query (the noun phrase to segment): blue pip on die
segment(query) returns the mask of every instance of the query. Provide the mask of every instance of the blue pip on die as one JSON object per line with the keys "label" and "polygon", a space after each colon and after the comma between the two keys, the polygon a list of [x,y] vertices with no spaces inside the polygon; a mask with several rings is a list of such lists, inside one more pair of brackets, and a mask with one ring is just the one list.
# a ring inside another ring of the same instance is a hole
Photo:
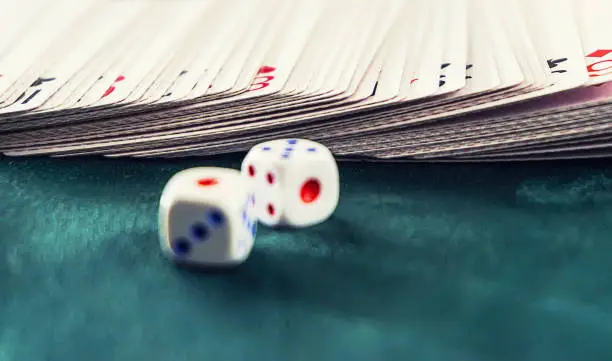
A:
{"label": "blue pip on die", "polygon": [[159,209],[159,225],[161,248],[170,259],[179,263],[206,266],[228,266],[240,264],[247,259],[253,247],[257,224],[254,211],[253,197],[239,171],[230,169],[211,167],[200,167],[184,170],[175,174],[166,184],[161,195]]}
{"label": "blue pip on die", "polygon": [[258,220],[268,226],[308,227],[325,221],[332,215],[336,208],[339,200],[339,174],[336,162],[330,150],[320,143],[305,139],[279,139],[258,144],[251,148],[243,160],[241,167],[241,171],[255,197],[255,213]]}

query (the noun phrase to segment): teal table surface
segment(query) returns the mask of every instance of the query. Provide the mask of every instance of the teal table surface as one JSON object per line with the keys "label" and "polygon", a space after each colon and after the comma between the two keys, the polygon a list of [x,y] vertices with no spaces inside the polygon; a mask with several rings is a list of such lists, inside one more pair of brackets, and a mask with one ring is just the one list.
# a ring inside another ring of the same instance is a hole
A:
{"label": "teal table surface", "polygon": [[196,160],[119,160],[92,158],[56,159],[0,159],[0,361],[194,360],[331,361],[358,360],[473,361],[612,360],[612,168],[609,162],[453,165],[341,163],[341,200],[335,215],[327,222],[308,229],[276,231],[261,226],[253,253],[246,263],[231,271],[214,273],[180,269],[167,262],[159,252],[156,217],[158,199],[165,183],[176,171],[195,166],[239,167],[241,155]]}

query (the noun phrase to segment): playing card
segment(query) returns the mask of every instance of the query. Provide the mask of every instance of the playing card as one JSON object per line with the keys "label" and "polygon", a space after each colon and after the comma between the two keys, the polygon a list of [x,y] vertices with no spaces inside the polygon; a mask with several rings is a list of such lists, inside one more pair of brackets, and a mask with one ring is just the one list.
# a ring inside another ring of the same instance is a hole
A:
{"label": "playing card", "polygon": [[518,145],[525,145],[539,143],[549,140],[570,139],[576,136],[594,135],[609,132],[611,125],[608,118],[612,115],[612,107],[598,107],[595,111],[591,110],[588,114],[583,111],[567,112],[562,116],[549,116],[538,119],[538,126],[534,128],[523,127],[512,131],[482,136],[477,135],[460,142],[450,142],[416,146],[410,149],[406,148],[402,150],[398,148],[386,151],[375,152],[376,156],[384,158],[407,156],[421,158],[460,156],[485,151],[497,150]]}
{"label": "playing card", "polygon": [[[251,31],[249,21],[253,16],[264,15],[260,13],[268,9],[259,10],[266,4],[259,4],[256,2],[251,2],[247,5],[240,5],[240,11],[232,10],[236,7],[230,7],[232,21],[226,20],[222,26],[223,32],[216,33],[216,41],[220,41],[217,53],[212,56],[205,70],[195,84],[189,91],[186,97],[188,99],[195,99],[206,95],[223,93],[226,90],[218,87],[213,88],[213,85],[226,60],[231,53],[234,45],[240,38],[240,34],[245,31]],[[255,74],[256,66],[250,65],[248,70],[251,74]],[[234,93],[238,91],[242,92],[247,89],[243,85],[240,89],[235,89]],[[253,26],[257,27],[259,23],[254,23]],[[252,14],[257,9],[259,13]]]}
{"label": "playing card", "polygon": [[447,40],[449,45],[451,40],[445,37],[446,34],[445,27],[452,25],[445,20],[452,18],[450,12],[447,7],[443,6],[442,2],[438,1],[432,9],[432,13],[430,18],[426,25],[426,30],[427,38],[423,40],[419,49],[419,57],[414,69],[405,69],[414,73],[410,81],[410,86],[404,99],[409,100],[423,98],[434,94],[439,90],[442,72],[445,63],[444,56],[444,44]]}
{"label": "playing card", "polygon": [[[562,108],[569,109],[603,101],[609,98],[611,88],[591,87],[583,89],[578,89],[566,94],[554,94],[550,96],[547,102],[541,101],[523,104],[504,116],[503,112],[494,113],[461,122],[452,122],[444,126],[432,126],[425,128],[410,130],[394,134],[389,134],[374,138],[379,139],[379,143],[373,142],[365,143],[357,138],[356,143],[363,142],[357,146],[351,145],[351,138],[340,137],[337,142],[332,139],[327,142],[333,149],[344,154],[351,154],[396,146],[397,147],[423,144],[456,141],[473,137],[498,134],[502,132],[509,133],[521,130],[527,130],[542,127],[542,123],[530,121],[528,117],[541,116],[547,116],[551,110]],[[193,149],[201,150],[213,145],[216,142],[208,142],[204,145],[200,142],[183,146],[179,145],[166,146],[159,151],[139,151],[135,150],[126,154],[156,153],[165,154]],[[323,140],[327,138],[314,132],[306,135],[316,136]],[[553,120],[548,122],[549,126],[562,123],[559,121]],[[389,142],[381,142],[380,139],[387,139]],[[282,136],[282,132],[275,135]],[[248,136],[245,141],[249,141]]]}
{"label": "playing card", "polygon": [[[333,70],[341,71],[334,68],[333,63],[337,61],[340,54],[350,45],[348,20],[360,7],[359,1],[356,7],[352,7],[348,1],[338,1],[327,4],[323,15],[315,27],[294,68],[283,90],[283,94],[292,94],[294,99],[301,101],[309,95],[317,95],[320,90],[322,80]],[[349,12],[346,16],[342,16],[344,12]]]}
{"label": "playing card", "polygon": [[[256,102],[242,102],[215,112],[214,117],[229,117],[234,114],[243,116],[252,112],[268,112],[280,108],[289,106],[286,98],[291,95],[293,104],[301,101],[305,98],[303,94],[318,71],[325,72],[330,66],[340,48],[338,45],[346,27],[343,21],[338,21],[337,12],[347,7],[345,2],[337,0],[324,8],[323,15],[319,19],[310,35],[282,90],[282,95],[265,97]],[[263,65],[259,70],[257,77],[263,79],[268,74],[272,74],[277,71],[271,67]],[[326,59],[328,63],[326,67],[325,63]],[[333,34],[327,35],[334,30]],[[254,87],[251,85],[249,91]]]}
{"label": "playing card", "polygon": [[589,84],[598,84],[606,82],[612,79],[612,39],[609,34],[612,34],[612,24],[610,21],[610,14],[612,14],[612,2],[605,0],[596,0],[587,2],[578,0],[573,0],[573,11],[575,15],[580,37],[582,44],[582,48],[586,63],[587,71],[590,77]]}
{"label": "playing card", "polygon": [[[367,65],[368,60],[371,56],[371,55],[375,50],[373,45],[370,45],[373,47],[366,48],[362,51],[361,64],[359,64],[359,58],[352,61],[352,64],[356,64],[360,66],[364,69]],[[381,28],[386,22],[380,21],[376,25],[372,24],[373,27],[370,33],[372,39],[377,39],[375,38],[380,37],[383,32]],[[347,83],[351,81],[350,74],[344,74]],[[355,72],[359,74],[362,70],[357,69]],[[383,14],[388,16],[387,12],[381,12]],[[365,11],[369,10],[368,8],[364,8]],[[371,10],[366,13],[371,14]],[[376,44],[374,42],[370,42],[370,44]],[[356,52],[357,51],[361,48],[357,48]],[[380,11],[381,9],[377,9]]]}
{"label": "playing card", "polygon": [[[259,19],[266,16],[255,16],[244,22],[248,10],[255,8],[265,8],[262,1],[249,2],[227,22],[219,23],[219,11],[229,11],[228,8],[219,8],[214,1],[209,1],[205,13],[191,31],[191,35],[180,45],[180,49],[176,51],[171,64],[165,69],[163,73],[147,91],[140,102],[172,102],[186,97],[189,92],[198,86],[198,77],[209,76],[216,76],[220,73],[219,66],[230,56],[237,56],[238,63],[226,65],[226,83],[212,90],[213,85],[209,84],[204,91],[222,93],[230,90],[236,81],[241,65],[245,65],[246,57],[252,49],[255,40],[263,24]],[[219,25],[217,32],[212,36],[213,25]],[[236,43],[242,40],[244,48],[237,48]],[[216,63],[209,65],[208,59],[219,59]],[[189,89],[189,77],[193,83]],[[200,58],[203,54],[207,55],[205,59]],[[215,79],[214,83],[218,84],[219,79]],[[211,81],[202,80],[207,84]],[[226,39],[223,45],[221,39]],[[210,43],[213,39],[217,42]],[[245,34],[249,28],[249,34]]]}
{"label": "playing card", "polygon": [[480,158],[453,158],[449,161],[456,162],[468,162],[472,163],[493,162],[532,162],[536,161],[540,162],[544,161],[546,162],[564,160],[576,160],[597,159],[608,158],[612,157],[612,149],[605,148],[600,150],[599,149],[564,152],[555,153],[544,155],[534,155],[510,157]]}
{"label": "playing card", "polygon": [[[601,86],[594,86],[576,89],[562,93],[552,94],[537,100],[516,105],[510,109],[500,108],[496,110],[466,117],[459,122],[453,121],[447,124],[433,124],[428,127],[420,129],[410,129],[403,131],[397,131],[392,134],[374,135],[359,143],[359,149],[349,145],[338,144],[338,150],[344,151],[344,148],[354,148],[351,152],[372,152],[383,149],[414,146],[440,142],[453,142],[461,139],[504,132],[513,132],[518,129],[529,129],[530,119],[540,116],[546,117],[552,114],[563,114],[572,109],[589,108],[608,101],[612,98],[612,82]],[[533,127],[539,127],[538,123],[534,123]]]}
{"label": "playing card", "polygon": [[[352,40],[344,38],[342,33],[334,39],[348,43],[348,49],[338,46],[338,51],[342,50],[342,56],[353,55],[352,59],[347,59],[347,65],[332,54],[328,54],[324,57],[326,66],[314,67],[316,76],[309,83],[302,82],[303,95],[289,99],[281,99],[283,106],[280,108],[275,105],[271,109],[284,110],[286,114],[294,109],[304,109],[311,106],[311,111],[333,107],[342,107],[342,104],[353,104],[369,97],[376,87],[378,74],[382,66],[382,57],[379,49],[391,21],[396,18],[396,12],[390,10],[399,9],[400,2],[386,0],[373,6],[371,2],[358,1],[352,2],[351,9],[358,11],[350,15],[356,15],[356,19],[346,18],[345,25],[354,25],[348,28],[349,35],[359,30],[371,36]],[[298,82],[300,75],[296,70],[293,74]],[[330,18],[330,25],[337,24],[337,20]],[[261,110],[261,103],[257,103],[257,107]],[[266,112],[271,108],[265,107]]]}
{"label": "playing card", "polygon": [[0,0],[0,7],[20,16],[0,15],[0,24],[7,27],[0,38],[0,151],[12,156],[42,155],[65,156],[101,154],[108,156],[157,157],[201,156],[246,150],[259,142],[280,137],[303,137],[323,142],[338,156],[365,157],[369,159],[470,160],[573,156],[602,153],[609,149],[612,78],[609,69],[612,52],[609,42],[608,1],[602,0],[586,3],[575,0],[517,0],[497,2],[482,0],[383,0],[375,2],[364,0],[254,0],[249,2],[205,0],[110,0],[85,2],[29,0],[23,3]]}
{"label": "playing card", "polygon": [[264,58],[264,64],[268,69],[264,72],[260,72],[251,85],[247,93],[237,97],[237,100],[248,98],[254,96],[262,96],[274,94],[282,90],[286,83],[315,25],[320,18],[323,5],[323,1],[317,0],[306,2],[296,2],[288,1],[291,6],[295,6],[285,20],[285,24],[292,24],[285,33],[278,35],[269,51]]}
{"label": "playing card", "polygon": [[5,0],[0,3],[3,9],[0,13],[0,23],[3,24],[3,33],[0,39],[0,57],[6,56],[7,52],[9,52],[18,40],[20,35],[28,30],[27,28],[34,19],[39,18],[42,14],[51,4],[43,0],[10,1]]}
{"label": "playing card", "polygon": [[[549,66],[549,72],[546,81],[547,86],[531,91],[527,88],[522,88],[513,95],[506,92],[497,94],[493,97],[482,97],[478,100],[470,98],[467,102],[456,102],[447,106],[439,106],[433,111],[412,112],[412,114],[405,116],[399,116],[392,120],[388,118],[383,118],[379,121],[360,122],[360,126],[350,128],[352,132],[360,133],[411,124],[436,120],[442,117],[458,116],[467,113],[509,104],[578,87],[586,83],[588,76],[583,64],[582,56],[576,57],[577,53],[581,52],[579,38],[570,30],[575,30],[570,26],[561,35],[567,34],[567,41],[562,41],[557,38],[558,34],[553,31],[539,33],[534,24],[537,20],[537,14],[546,12],[545,7],[521,4],[529,8],[532,12],[527,21],[527,28],[532,39],[537,48],[537,55],[541,62]],[[558,23],[573,25],[573,19],[568,2],[559,4],[561,17],[559,19],[549,16],[545,19],[553,29]],[[571,56],[571,62],[567,63],[570,58],[558,57],[564,51]],[[562,68],[561,63],[567,64]]]}
{"label": "playing card", "polygon": [[[604,144],[612,142],[612,134],[602,133],[604,134],[588,135],[578,135],[570,139],[554,140],[548,140],[538,143],[526,145],[511,145],[501,150],[495,151],[483,152],[482,156],[494,156],[498,154],[501,156],[509,156],[513,154],[518,154],[523,155],[555,152],[559,149],[571,148],[576,150],[581,149],[586,149],[597,148]],[[480,153],[476,152],[471,155],[465,157],[478,157]]]}
{"label": "playing card", "polygon": [[468,69],[467,59],[468,49],[468,16],[469,0],[459,0],[457,1],[449,2],[445,9],[447,12],[444,39],[445,43],[440,70],[438,85],[437,96],[458,91],[466,86],[466,73]]}
{"label": "playing card", "polygon": [[[371,89],[368,91],[371,92],[375,85],[378,73],[374,70],[370,69],[369,73],[371,76],[368,80],[360,82],[363,72],[368,70],[368,65],[376,51],[376,48],[381,38],[385,33],[385,26],[388,26],[388,21],[383,21],[388,19],[393,16],[386,9],[381,7],[381,12],[382,17],[378,27],[371,33],[371,40],[370,47],[365,49],[360,59],[358,68],[352,80],[352,82],[348,92],[354,92],[354,89],[361,88]],[[216,111],[215,102],[207,104],[208,111]],[[93,129],[88,129],[80,133],[84,134],[92,134]],[[137,119],[130,120],[131,124],[139,125]],[[164,127],[168,125],[168,122],[164,120],[159,120]],[[270,72],[272,68],[265,66],[266,72]],[[396,4],[397,6],[397,2],[391,2],[383,5]],[[200,109],[198,109],[200,115],[204,116]],[[156,124],[148,122],[148,125],[152,126]],[[57,135],[57,132],[53,132],[53,136]],[[36,138],[41,139],[39,133]],[[68,132],[71,133],[77,132],[76,130]],[[363,93],[362,98],[367,96]],[[369,85],[364,87],[364,83]],[[141,131],[145,129],[140,129]]]}
{"label": "playing card", "polygon": [[163,18],[163,8],[158,4],[150,4],[143,8],[136,9],[136,17],[131,18],[131,26],[121,28],[115,36],[109,40],[88,66],[90,72],[78,90],[78,92],[72,93],[64,105],[83,108],[91,107],[103,98],[112,95],[115,91],[123,86],[127,80],[126,74],[122,74],[129,60],[134,57],[145,48],[145,43],[141,39],[146,38],[155,21]]}
{"label": "playing card", "polygon": [[[209,3],[205,1],[193,0],[182,3],[178,6],[172,6],[173,11],[166,15],[166,24],[180,23],[182,26],[170,25],[166,28],[162,27],[157,29],[160,35],[144,53],[140,54],[140,60],[136,60],[135,65],[131,65],[130,71],[125,71],[126,82],[122,84],[122,89],[100,100],[101,104],[113,103],[118,100],[123,103],[130,104],[141,100],[148,89],[155,86],[154,82],[163,75],[163,71],[170,65],[173,59],[172,55],[180,50],[180,45],[187,36],[197,30],[202,20],[202,16],[208,8]],[[126,80],[133,69],[136,76],[130,76],[132,83]],[[238,12],[235,17],[240,18]]]}
{"label": "playing card", "polygon": [[[317,80],[322,82],[320,93],[343,98],[353,94],[351,87],[352,82],[357,83],[363,71],[360,65],[365,65],[375,51],[374,45],[378,43],[378,36],[381,32],[386,16],[381,13],[387,9],[383,7],[386,3],[382,1],[382,7],[368,0],[363,1],[354,1],[351,8],[356,11],[350,15],[355,16],[347,19],[347,22],[349,26],[347,31],[349,38],[345,41],[348,46],[344,49],[340,58],[334,61],[334,66],[330,72],[324,76],[320,76]],[[362,33],[367,36],[359,37],[355,37],[354,33]],[[312,87],[316,89],[317,85]]]}
{"label": "playing card", "polygon": [[[243,68],[239,72],[236,89],[236,95],[242,95],[258,81],[253,79],[273,76],[268,74],[277,71],[273,66],[262,65],[265,61],[266,54],[271,50],[282,28],[286,23],[288,14],[292,12],[292,2],[284,2],[273,11],[266,12],[258,17],[256,13],[254,19],[268,19],[264,24],[258,23],[261,31],[255,41],[254,47],[242,56],[248,56],[246,64],[242,64]],[[224,48],[228,36],[219,36],[215,33],[210,37],[204,37],[202,41],[209,42],[201,46],[203,50],[199,57],[190,65],[186,72],[171,89],[168,96],[161,100],[168,103],[183,99],[192,99],[200,97],[211,91],[219,91],[220,87],[214,86],[215,71],[209,72],[209,68],[219,68],[222,63],[219,57],[215,58],[216,52]],[[250,98],[244,95],[242,99],[222,99],[208,102],[207,112],[217,112],[221,109],[227,108],[227,103],[232,102],[236,105],[245,98]],[[274,8],[269,1],[259,8],[265,11]],[[232,11],[232,7],[228,7],[225,11]],[[267,18],[265,14],[271,15],[271,20]],[[221,29],[231,30],[231,28],[224,27]],[[207,80],[201,79],[208,76]]]}
{"label": "playing card", "polygon": [[520,6],[536,51],[541,62],[549,66],[548,81],[561,87],[571,87],[584,84],[588,80],[588,76],[582,52],[582,47],[570,0],[544,0],[536,2],[525,0],[519,0]]}
{"label": "playing card", "polygon": [[[93,4],[93,0],[87,0],[75,3],[69,0],[59,0],[54,5],[44,9],[40,17],[31,18],[24,34],[8,48],[0,59],[0,68],[2,72],[0,79],[0,102],[7,106],[20,99],[27,100],[31,94],[26,96],[25,91],[30,87],[37,87],[43,80],[36,82],[37,78],[43,74],[45,66],[54,60],[57,56],[53,46],[59,41],[61,36],[69,33],[71,27],[76,20],[83,16],[87,16],[87,12]],[[56,23],[58,18],[63,19],[61,23]]]}
{"label": "playing card", "polygon": [[[548,83],[550,77],[555,76],[554,86],[546,88],[540,91],[528,92],[518,92],[516,96],[512,97],[506,97],[492,101],[486,101],[482,104],[474,104],[470,107],[459,110],[452,110],[445,112],[441,112],[446,116],[451,115],[458,115],[462,113],[467,109],[474,111],[480,109],[488,108],[560,91],[581,85],[585,80],[585,72],[579,65],[581,61],[577,60],[572,63],[573,68],[563,71],[551,69],[546,80]],[[557,39],[556,34],[540,34],[526,25],[527,30],[521,33],[524,38],[526,33],[533,39],[539,40],[538,44],[547,43],[547,47],[537,52],[538,59],[542,62],[546,61],[546,64],[550,64],[549,59],[559,60],[550,54],[556,54],[561,52],[566,48],[573,49],[575,54],[579,42],[574,42],[574,47],[568,47],[566,43],[557,40],[553,45],[547,42],[548,37]],[[476,20],[476,24],[483,24],[479,27],[474,30],[486,28],[496,34],[501,34],[500,29],[495,25],[498,23],[491,8],[486,6],[487,3],[483,2],[478,5],[481,10],[473,13],[475,17],[482,16],[481,20]],[[522,77],[518,72],[515,63],[511,61],[495,62],[501,66],[511,66],[501,73],[506,76],[506,85],[512,86],[518,84]],[[523,41],[524,47],[522,50],[518,47],[514,47],[516,59],[525,66],[532,65],[534,57],[529,51],[529,41]],[[501,60],[505,59],[500,54],[507,54],[508,47],[496,46],[494,54],[498,54],[497,59]],[[503,18],[500,11],[506,11],[511,7],[507,6],[497,10],[498,18]],[[542,79],[537,77],[537,68],[532,70],[531,75],[535,75],[534,81],[537,85],[537,81]],[[496,37],[494,42],[504,45],[502,37]],[[431,116],[412,120],[413,122],[418,120],[423,121],[431,119]],[[541,13],[545,10],[542,8],[536,7]],[[476,71],[477,65],[470,62],[474,67],[474,71]],[[571,21],[571,14],[565,14]],[[533,19],[538,13],[534,10]],[[550,23],[555,23],[551,19]],[[570,35],[569,39],[574,39]],[[502,39],[498,43],[498,39]],[[489,21],[482,21],[488,19]]]}
{"label": "playing card", "polygon": [[135,0],[127,2],[118,2],[112,1],[106,3],[106,9],[100,17],[103,21],[108,19],[104,31],[100,30],[96,35],[103,38],[98,45],[98,49],[76,73],[38,109],[40,112],[63,111],[77,108],[84,95],[98,82],[102,81],[105,71],[122,52],[126,51],[129,44],[130,37],[125,35],[131,33],[136,25],[143,21],[143,17],[151,6],[149,0]]}
{"label": "playing card", "polygon": [[[479,158],[498,158],[513,157],[548,156],[560,153],[580,152],[588,150],[612,149],[612,135],[608,133],[598,136],[600,138],[607,138],[603,141],[582,143],[573,143],[572,139],[556,140],[550,140],[536,144],[538,145],[510,147],[500,151],[493,151],[481,154],[476,153],[462,157],[466,159]],[[588,139],[598,137],[596,136],[583,136]]]}
{"label": "playing card", "polygon": [[106,81],[102,81],[100,87],[105,90],[96,93],[92,91],[83,101],[84,106],[102,106],[114,104],[124,101],[129,104],[139,99],[168,63],[176,43],[180,41],[200,17],[202,10],[207,6],[206,2],[183,0],[177,3],[160,2],[142,30],[139,37],[132,45],[133,49],[126,57],[122,59],[112,71]]}
{"label": "playing card", "polygon": [[[274,111],[289,115],[296,110],[298,114],[308,107],[311,112],[323,109],[353,104],[372,95],[372,91],[376,88],[378,74],[384,67],[383,63],[384,55],[388,53],[387,49],[392,48],[391,43],[377,52],[376,41],[383,41],[378,36],[378,28],[373,33],[374,37],[370,40],[375,41],[372,48],[366,49],[364,55],[369,57],[362,59],[364,67],[359,70],[359,61],[353,61],[346,65],[338,57],[362,50],[369,42],[351,40],[355,27],[350,25],[358,24],[362,28],[368,25],[367,19],[375,20],[375,18],[365,16],[365,14],[383,15],[372,10],[370,5],[361,1],[351,2],[351,11],[342,22],[338,22],[338,16],[331,11],[329,18],[323,19],[316,31],[324,35],[319,36],[315,33],[311,36],[312,52],[305,50],[282,93],[284,95],[292,94],[291,99],[280,99],[263,103],[257,102],[255,111],[240,113],[243,115]],[[335,11],[346,11],[347,6],[342,2],[338,2]],[[362,71],[367,71],[369,76],[360,83]],[[401,3],[391,1],[387,4],[397,9]],[[368,69],[367,67],[372,56],[376,56],[374,64]],[[334,36],[327,35],[333,28]],[[351,89],[351,81],[355,82],[355,87]],[[377,8],[388,10],[379,4]],[[319,38],[327,38],[323,43]],[[318,59],[314,62],[308,59]],[[356,21],[363,18],[362,22]]]}
{"label": "playing card", "polygon": [[39,108],[43,104],[60,89],[67,88],[70,92],[70,86],[66,87],[67,82],[99,51],[100,46],[109,40],[125,21],[129,20],[132,14],[119,7],[117,3],[109,3],[101,2],[91,8],[88,13],[79,20],[70,31],[70,36],[63,37],[53,50],[55,61],[47,63],[43,70],[44,72],[34,84],[28,89],[17,103],[0,110],[0,116],[4,114],[31,110]]}

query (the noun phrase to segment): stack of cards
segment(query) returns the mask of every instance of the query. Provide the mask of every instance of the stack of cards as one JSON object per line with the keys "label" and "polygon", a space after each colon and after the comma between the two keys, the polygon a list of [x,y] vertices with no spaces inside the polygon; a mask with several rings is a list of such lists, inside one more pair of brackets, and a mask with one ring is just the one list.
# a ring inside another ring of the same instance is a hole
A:
{"label": "stack of cards", "polygon": [[375,0],[28,0],[18,1],[0,0],[0,152],[10,156],[44,155],[65,156],[101,154],[110,157],[186,157],[244,151],[259,142],[275,138],[300,137],[320,141],[340,157],[365,159],[486,160],[599,157],[612,155],[612,0]]}

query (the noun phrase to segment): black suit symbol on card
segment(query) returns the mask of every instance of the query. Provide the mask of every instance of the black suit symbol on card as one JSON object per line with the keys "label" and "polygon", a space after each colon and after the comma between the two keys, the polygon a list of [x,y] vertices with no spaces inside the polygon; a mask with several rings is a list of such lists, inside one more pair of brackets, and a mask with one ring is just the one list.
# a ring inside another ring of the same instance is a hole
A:
{"label": "black suit symbol on card", "polygon": [[[104,75],[100,75],[97,79],[97,81],[99,81],[103,79],[104,77]],[[76,103],[80,103],[83,99],[82,97],[78,99],[77,99]]]}
{"label": "black suit symbol on card", "polygon": [[[548,66],[550,69],[554,69],[558,67],[561,64],[567,61],[569,59],[567,58],[560,58],[558,59],[548,59],[547,62]],[[558,69],[552,71],[552,73],[564,73],[568,71],[563,69],[558,68]]]}
{"label": "black suit symbol on card", "polygon": [[[466,67],[466,75],[465,79],[472,79],[471,72],[467,72],[473,68],[473,64],[468,64]],[[447,76],[445,74],[441,74],[440,77],[439,85],[440,87],[446,84],[446,80]],[[443,63],[441,66],[441,70],[443,70],[451,65],[450,63]]]}
{"label": "black suit symbol on card", "polygon": [[379,82],[377,81],[375,85],[372,94],[371,92],[371,96],[374,96],[376,94]]}
{"label": "black suit symbol on card", "polygon": [[[445,85],[446,81],[446,75],[442,74],[440,76],[439,85],[440,87],[444,85]],[[452,64],[448,63],[443,63],[441,66],[441,70],[443,70]]]}
{"label": "black suit symbol on card", "polygon": [[[26,104],[39,94],[42,90],[40,86],[45,83],[52,81],[57,79],[55,78],[45,78],[39,77],[38,79],[33,82],[30,86],[30,88],[23,93],[17,98],[16,102],[18,102],[25,97],[26,99],[20,104]],[[29,92],[33,92],[32,93],[28,95]]]}
{"label": "black suit symbol on card", "polygon": [[176,81],[179,81],[177,80],[188,72],[187,70],[182,70],[179,74],[177,78],[173,84],[172,85],[170,89],[167,93],[162,96],[162,98],[167,97],[172,95],[176,84]]}
{"label": "black suit symbol on card", "polygon": [[471,73],[472,67],[473,69],[473,64],[468,64],[466,67],[466,75],[465,79],[472,79]]}

